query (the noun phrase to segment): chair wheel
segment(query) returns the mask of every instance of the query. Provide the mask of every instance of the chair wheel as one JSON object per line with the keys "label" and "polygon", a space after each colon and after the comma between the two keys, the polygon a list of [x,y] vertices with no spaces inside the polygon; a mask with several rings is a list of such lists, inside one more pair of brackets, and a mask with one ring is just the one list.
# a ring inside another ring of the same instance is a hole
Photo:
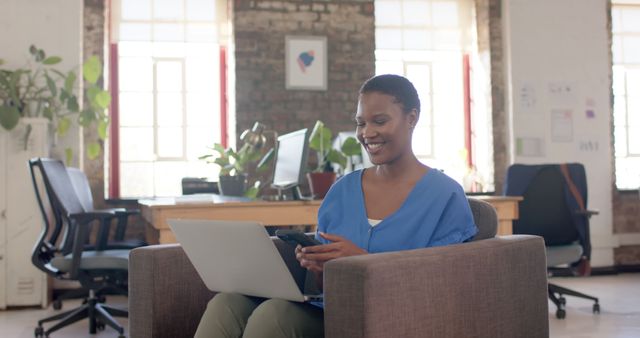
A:
{"label": "chair wheel", "polygon": [[595,303],[592,310],[594,314],[600,314],[600,307],[598,303]]}
{"label": "chair wheel", "polygon": [[101,321],[97,321],[96,324],[96,329],[100,331],[104,331],[106,326],[105,327],[105,323]]}
{"label": "chair wheel", "polygon": [[566,317],[566,313],[565,310],[561,309],[558,309],[556,312],[556,318],[560,319],[564,319]]}
{"label": "chair wheel", "polygon": [[58,310],[62,309],[62,300],[58,299],[57,299],[53,301],[53,308],[54,310]]}
{"label": "chair wheel", "polygon": [[39,326],[35,328],[34,333],[34,337],[37,338],[41,338],[46,337],[44,331],[43,327]]}

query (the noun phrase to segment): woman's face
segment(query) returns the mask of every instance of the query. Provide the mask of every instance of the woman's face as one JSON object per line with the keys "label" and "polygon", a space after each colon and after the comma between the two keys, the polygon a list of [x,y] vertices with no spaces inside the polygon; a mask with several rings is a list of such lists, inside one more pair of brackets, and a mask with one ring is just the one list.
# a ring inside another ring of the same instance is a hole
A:
{"label": "woman's face", "polygon": [[365,146],[371,161],[374,165],[389,164],[405,155],[412,154],[411,141],[413,128],[416,124],[418,115],[415,109],[408,113],[402,112],[402,105],[394,102],[395,97],[378,92],[369,92],[360,95],[356,115],[356,133],[359,141]]}

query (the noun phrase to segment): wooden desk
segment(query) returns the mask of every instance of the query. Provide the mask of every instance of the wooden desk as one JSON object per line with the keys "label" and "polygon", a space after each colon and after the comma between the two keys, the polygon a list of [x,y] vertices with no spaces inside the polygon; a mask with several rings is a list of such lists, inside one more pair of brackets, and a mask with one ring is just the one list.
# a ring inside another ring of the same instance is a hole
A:
{"label": "wooden desk", "polygon": [[[315,225],[317,221],[317,211],[322,201],[318,200],[310,201],[282,201],[278,202],[264,201],[253,201],[249,202],[231,201],[216,196],[209,198],[205,197],[185,198],[167,198],[148,200],[140,200],[141,212],[143,217],[150,226],[147,227],[147,242],[152,243],[175,243],[176,239],[168,226],[167,219],[177,218],[188,219],[209,219],[247,221],[260,221],[266,226]],[[499,222],[498,235],[512,235],[512,221],[518,218],[518,201],[523,199],[519,197],[488,196],[472,196],[492,204],[497,210]]]}
{"label": "wooden desk", "polygon": [[519,217],[519,212],[518,203],[524,199],[520,196],[469,196],[472,198],[479,199],[488,202],[496,209],[498,218],[498,226],[497,235],[509,235],[513,234],[513,220],[517,220]]}

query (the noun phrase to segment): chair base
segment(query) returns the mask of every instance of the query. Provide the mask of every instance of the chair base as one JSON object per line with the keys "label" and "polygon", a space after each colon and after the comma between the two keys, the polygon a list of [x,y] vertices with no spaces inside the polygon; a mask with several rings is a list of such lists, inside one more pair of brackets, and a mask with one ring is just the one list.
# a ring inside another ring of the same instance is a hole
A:
{"label": "chair base", "polygon": [[63,305],[63,301],[71,299],[87,299],[89,295],[89,290],[85,288],[80,287],[80,288],[71,289],[53,290],[53,306],[54,310],[58,310],[62,309]]}
{"label": "chair base", "polygon": [[[124,329],[112,316],[123,317],[128,317],[128,311],[110,306],[99,302],[99,298],[95,296],[95,292],[91,291],[90,296],[83,305],[74,309],[39,320],[33,335],[37,338],[48,337],[51,333],[76,322],[89,317],[89,334],[95,334],[98,329],[103,329],[106,324],[116,330],[119,334],[119,338],[124,338]],[[45,331],[42,325],[47,322],[58,321],[57,323]]]}
{"label": "chair base", "polygon": [[548,283],[548,296],[551,301],[556,305],[556,318],[560,319],[564,319],[566,316],[566,311],[565,307],[566,303],[566,299],[562,295],[567,295],[581,298],[593,300],[595,302],[591,311],[595,314],[600,314],[600,309],[599,302],[598,298],[591,296],[569,289],[550,283]]}

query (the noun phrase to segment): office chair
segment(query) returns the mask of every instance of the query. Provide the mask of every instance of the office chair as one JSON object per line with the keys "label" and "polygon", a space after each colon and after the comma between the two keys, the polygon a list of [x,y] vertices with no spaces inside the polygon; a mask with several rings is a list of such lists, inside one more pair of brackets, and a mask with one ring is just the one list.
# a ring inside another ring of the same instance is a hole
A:
{"label": "office chair", "polygon": [[[99,211],[85,212],[74,190],[64,164],[56,160],[35,158],[29,161],[29,165],[36,198],[43,217],[43,229],[33,250],[32,263],[40,270],[58,279],[79,281],[83,288],[89,289],[89,295],[84,304],[72,310],[39,320],[34,333],[36,338],[47,337],[53,332],[85,318],[89,318],[89,331],[92,335],[107,324],[119,332],[119,337],[124,338],[124,328],[118,324],[112,316],[128,317],[128,311],[100,303],[100,299],[96,295],[97,291],[108,288],[117,290],[126,295],[128,272],[128,258],[129,250],[86,250],[85,246],[90,224],[96,222],[103,223],[112,221],[116,216],[114,211]],[[59,321],[45,331],[43,323]]]}
{"label": "office chair", "polygon": [[[524,200],[519,203],[519,219],[513,222],[513,234],[530,234],[542,236],[545,241],[548,268],[565,264],[574,264],[582,259],[589,260],[591,252],[589,233],[589,218],[598,212],[586,210],[587,198],[587,187],[585,170],[582,164],[573,163],[564,165],[559,164],[529,165],[514,164],[508,168],[506,181],[505,194],[511,196],[523,196]],[[564,295],[568,295],[593,300],[593,313],[600,313],[598,298],[552,284],[548,282],[548,297],[556,306],[556,318],[563,319],[566,315]]]}
{"label": "office chair", "polygon": [[[97,250],[122,249],[132,249],[138,247],[148,245],[145,241],[134,239],[124,239],[129,216],[136,215],[141,212],[137,209],[113,208],[102,210],[114,212],[117,220],[116,228],[113,240],[109,240],[111,221],[101,224],[99,228],[97,246]],[[85,212],[101,211],[95,209],[91,189],[87,176],[79,168],[67,167],[66,169],[75,192]],[[85,249],[94,249],[91,245]]]}

